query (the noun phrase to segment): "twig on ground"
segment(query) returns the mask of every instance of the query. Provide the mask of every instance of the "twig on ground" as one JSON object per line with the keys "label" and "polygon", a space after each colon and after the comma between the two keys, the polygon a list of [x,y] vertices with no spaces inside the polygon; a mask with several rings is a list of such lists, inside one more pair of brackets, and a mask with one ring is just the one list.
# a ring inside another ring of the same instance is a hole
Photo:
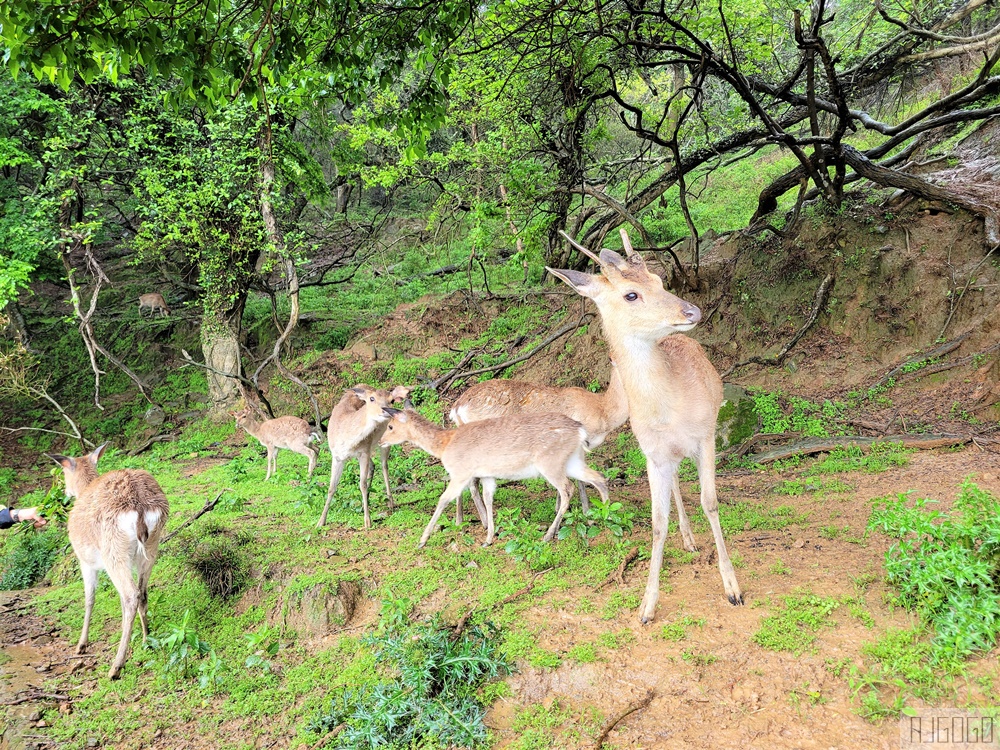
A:
{"label": "twig on ground", "polygon": [[128,455],[134,457],[148,450],[155,443],[173,441],[177,439],[177,435],[169,433],[156,435],[151,437],[140,446],[129,451]]}
{"label": "twig on ground", "polygon": [[[553,568],[547,568],[535,574],[530,583],[509,595],[489,608],[491,610],[500,608],[508,604],[531,591],[540,577],[551,570]],[[475,609],[471,609],[460,618],[453,629],[452,637],[457,638],[463,631],[468,621],[474,613]]]}
{"label": "twig on ground", "polygon": [[594,750],[601,750],[602,746],[609,735],[619,723],[632,714],[648,707],[656,696],[655,690],[648,690],[646,696],[639,701],[632,704],[624,711],[605,724],[604,728],[596,739],[593,745]]}
{"label": "twig on ground", "polygon": [[427,387],[436,391],[441,388],[444,391],[448,390],[457,373],[473,359],[481,351],[476,349],[470,349],[457,364],[446,373],[438,378],[430,382]]}
{"label": "twig on ground", "polygon": [[875,444],[898,443],[907,448],[920,449],[932,449],[962,445],[977,439],[982,440],[981,436],[963,435],[896,434],[879,437],[871,437],[849,436],[829,438],[810,438],[784,447],[749,456],[751,460],[757,463],[765,463],[790,457],[796,455],[807,455],[830,451],[838,448],[871,446]]}
{"label": "twig on ground", "polygon": [[565,325],[553,333],[526,353],[499,364],[457,374],[452,378],[452,382],[475,375],[502,370],[525,361],[564,335],[578,329],[594,316],[588,312],[581,316],[576,322]]}
{"label": "twig on ground", "polygon": [[905,368],[913,366],[928,360],[943,356],[957,349],[970,334],[972,332],[967,332],[957,338],[943,344],[930,351],[911,358],[889,371],[871,387],[874,388],[881,386],[897,375],[903,372]]}
{"label": "twig on ground", "polygon": [[780,365],[791,349],[815,323],[824,306],[835,278],[829,273],[824,279],[817,290],[810,315],[805,322],[791,339],[776,355],[769,357],[752,357],[731,366],[721,377],[725,378],[732,374],[735,370],[748,364],[756,364],[768,366]]}
{"label": "twig on ground", "polygon": [[639,547],[634,547],[623,559],[617,570],[609,574],[603,582],[596,587],[597,590],[602,589],[613,581],[617,581],[619,585],[624,585],[624,574],[629,565],[637,559],[639,554]]}
{"label": "twig on ground", "polygon": [[161,543],[165,543],[174,537],[179,533],[186,528],[203,515],[213,510],[222,496],[226,492],[233,492],[233,488],[223,488],[212,501],[206,502],[205,506],[189,519],[182,524],[176,529],[165,537]]}
{"label": "twig on ground", "polygon": [[328,732],[322,737],[320,738],[318,742],[311,746],[311,750],[318,750],[324,746],[328,740],[335,738],[338,735],[345,729],[346,725],[342,723]]}
{"label": "twig on ground", "polygon": [[72,699],[67,695],[56,693],[48,693],[35,690],[28,690],[18,692],[19,697],[5,701],[0,701],[0,705],[13,706],[28,702],[39,700],[50,700],[62,702],[67,702]]}

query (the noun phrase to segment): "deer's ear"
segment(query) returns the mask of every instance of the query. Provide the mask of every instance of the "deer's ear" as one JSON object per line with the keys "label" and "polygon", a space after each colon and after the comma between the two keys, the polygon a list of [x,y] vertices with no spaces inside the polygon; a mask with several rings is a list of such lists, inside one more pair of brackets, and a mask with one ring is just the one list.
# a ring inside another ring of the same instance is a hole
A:
{"label": "deer's ear", "polygon": [[403,412],[398,409],[390,407],[382,407],[383,414],[384,414],[391,418],[394,417],[398,417],[402,419]]}
{"label": "deer's ear", "polygon": [[[609,249],[602,249],[600,253],[600,258],[603,265],[609,265],[621,270],[628,266],[628,261],[618,253]],[[636,253],[634,257],[638,257],[640,263],[642,262],[641,258]]]}
{"label": "deer's ear", "polygon": [[390,398],[392,401],[405,400],[413,389],[413,387],[401,386],[395,386],[390,393]]}
{"label": "deer's ear", "polygon": [[75,463],[73,458],[68,457],[58,454],[43,454],[45,455],[59,465],[68,470],[73,470]]}
{"label": "deer's ear", "polygon": [[599,289],[597,277],[587,273],[565,269],[554,269],[550,267],[546,267],[547,271],[557,278],[563,281],[581,295],[588,297],[592,297],[597,293]]}
{"label": "deer's ear", "polygon": [[96,465],[103,454],[109,443],[106,443],[99,446],[93,451],[88,455],[88,457],[92,463],[96,466]]}

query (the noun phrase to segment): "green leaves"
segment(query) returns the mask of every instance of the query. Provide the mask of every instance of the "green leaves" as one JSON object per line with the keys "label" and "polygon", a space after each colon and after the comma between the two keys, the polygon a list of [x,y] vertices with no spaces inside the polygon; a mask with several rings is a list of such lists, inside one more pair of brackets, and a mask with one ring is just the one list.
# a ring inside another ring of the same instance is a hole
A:
{"label": "green leaves", "polygon": [[887,580],[899,589],[899,601],[905,607],[920,614],[935,632],[932,655],[935,662],[963,659],[974,652],[993,648],[1000,634],[1000,556],[997,541],[1000,537],[1000,501],[968,480],[963,483],[951,514],[926,508],[932,501],[920,498],[910,499],[910,492],[878,500],[867,526],[899,540],[886,553]]}

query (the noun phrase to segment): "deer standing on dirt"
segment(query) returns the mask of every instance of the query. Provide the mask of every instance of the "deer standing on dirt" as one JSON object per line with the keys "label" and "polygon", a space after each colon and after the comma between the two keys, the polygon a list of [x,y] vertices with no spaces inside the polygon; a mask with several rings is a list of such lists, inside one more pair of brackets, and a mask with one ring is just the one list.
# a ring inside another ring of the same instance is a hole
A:
{"label": "deer standing on dirt", "polygon": [[[125,662],[136,613],[139,615],[144,643],[148,636],[147,593],[150,574],[158,553],[158,545],[169,514],[168,501],[154,478],[144,470],[116,470],[97,476],[96,465],[107,444],[82,457],[71,458],[55,454],[46,454],[64,469],[67,496],[77,498],[68,516],[68,535],[81,569],[85,592],[85,612],[82,633],[76,650],[77,654],[85,653],[100,569],[106,570],[120,597],[122,613],[122,636],[115,659],[109,673],[109,679],[117,679]],[[133,579],[133,567],[137,573],[137,579]]]}
{"label": "deer standing on dirt", "polygon": [[140,317],[144,308],[150,308],[150,318],[157,313],[155,312],[160,312],[160,317],[169,316],[170,310],[167,305],[163,296],[159,293],[148,293],[139,296],[138,306]]}
{"label": "deer standing on dirt", "polygon": [[[595,393],[579,387],[555,387],[501,379],[484,381],[469,388],[454,403],[449,415],[453,424],[460,425],[496,417],[521,414],[556,413],[564,414],[582,424],[587,434],[585,449],[590,451],[603,443],[608,433],[623,425],[628,418],[628,403],[617,368],[613,364],[608,389],[602,393]],[[584,512],[590,511],[584,483],[578,480],[578,487]],[[474,497],[476,492],[474,483],[469,489]],[[455,522],[461,523],[459,512]],[[462,509],[460,499],[456,510]]]}
{"label": "deer standing on dirt", "polygon": [[[375,389],[365,385],[359,385],[346,391],[339,402],[334,406],[327,426],[328,442],[332,456],[331,477],[325,504],[318,526],[322,528],[326,523],[329,508],[347,461],[352,458],[358,457],[365,530],[371,528],[368,498],[374,470],[372,457],[389,417],[382,410],[393,402],[405,400],[412,388],[397,386],[391,390]],[[394,510],[388,471],[388,447],[379,449],[381,466],[390,513]]]}
{"label": "deer standing on dirt", "polygon": [[[646,458],[652,499],[653,542],[649,576],[639,615],[644,624],[653,619],[659,595],[659,578],[668,526],[671,492],[679,498],[678,465],[685,456],[696,460],[701,490],[701,504],[713,531],[721,576],[730,604],[743,604],[742,594],[726,547],[719,520],[715,476],[715,433],[719,409],[723,399],[722,381],[700,345],[689,337],[670,334],[693,329],[702,317],[699,308],[667,292],[658,276],[648,271],[640,255],[634,251],[624,229],[621,234],[627,258],[604,248],[599,257],[564,235],[574,246],[598,263],[601,272],[598,276],[571,270],[548,270],[580,294],[593,300],[598,307],[612,356],[617,364],[628,400],[631,427]],[[683,514],[681,519],[682,531],[687,520]]]}
{"label": "deer standing on dirt", "polygon": [[608,488],[603,476],[586,465],[583,448],[588,435],[580,423],[562,414],[553,413],[513,415],[473,422],[449,430],[434,424],[413,410],[386,409],[386,414],[392,416],[379,445],[388,446],[409,441],[441,460],[449,476],[449,482],[420,540],[419,547],[424,547],[449,502],[461,500],[462,492],[478,478],[482,483],[485,513],[481,515],[487,527],[486,545],[492,544],[494,537],[493,499],[497,479],[516,480],[543,477],[559,492],[559,503],[555,519],[544,536],[544,541],[550,541],[554,536],[569,505],[571,484],[568,479],[582,480],[594,486],[604,502],[608,502]]}
{"label": "deer standing on dirt", "polygon": [[293,416],[285,416],[262,421],[257,419],[252,407],[248,405],[242,412],[231,412],[231,416],[235,417],[237,425],[259,441],[267,449],[267,465],[266,482],[277,471],[276,458],[279,449],[287,449],[309,458],[308,475],[310,479],[317,464],[318,450],[310,444],[319,437],[306,420]]}

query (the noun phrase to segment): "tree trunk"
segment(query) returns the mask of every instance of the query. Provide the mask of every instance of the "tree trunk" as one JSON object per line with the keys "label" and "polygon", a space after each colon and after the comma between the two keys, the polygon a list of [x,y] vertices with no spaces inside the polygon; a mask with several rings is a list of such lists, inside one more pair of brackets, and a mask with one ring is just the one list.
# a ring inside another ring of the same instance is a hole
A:
{"label": "tree trunk", "polygon": [[[239,381],[235,378],[242,374],[239,340],[239,332],[242,309],[242,303],[234,322],[231,315],[228,323],[223,316],[216,315],[206,310],[203,315],[201,331],[201,339],[205,365],[211,369],[206,372],[213,411],[223,411],[233,406],[241,396]],[[229,378],[221,372],[233,376]]]}

